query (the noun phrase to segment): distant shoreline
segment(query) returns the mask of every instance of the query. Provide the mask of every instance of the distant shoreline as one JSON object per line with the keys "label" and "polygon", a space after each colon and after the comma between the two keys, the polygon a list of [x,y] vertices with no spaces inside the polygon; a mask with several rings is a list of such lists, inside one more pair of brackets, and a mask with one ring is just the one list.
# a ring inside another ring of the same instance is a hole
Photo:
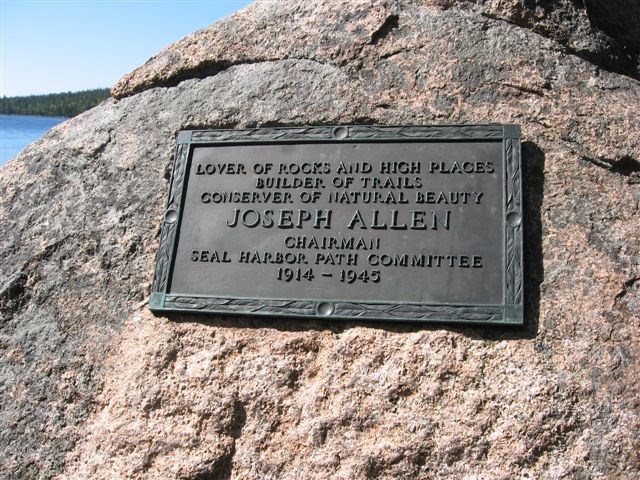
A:
{"label": "distant shoreline", "polygon": [[110,97],[110,90],[107,88],[100,88],[75,92],[55,93],[51,94],[7,97],[6,96],[0,97],[0,114],[11,115],[21,115],[55,117],[71,118],[97,105]]}
{"label": "distant shoreline", "polygon": [[51,115],[29,114],[24,114],[12,113],[10,114],[0,113],[0,115],[7,116],[15,117],[19,116],[30,117],[53,118],[68,119],[71,117],[56,115]]}

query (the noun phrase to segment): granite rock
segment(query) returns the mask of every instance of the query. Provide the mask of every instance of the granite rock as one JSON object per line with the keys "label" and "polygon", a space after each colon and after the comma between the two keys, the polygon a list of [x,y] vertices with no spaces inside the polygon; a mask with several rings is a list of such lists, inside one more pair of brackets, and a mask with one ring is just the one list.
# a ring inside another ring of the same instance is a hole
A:
{"label": "granite rock", "polygon": [[552,40],[558,50],[585,58],[602,67],[639,78],[640,72],[640,4],[634,0],[589,0],[585,2],[572,0],[388,0],[353,0],[348,7],[322,2],[284,2],[276,0],[268,0],[256,3],[211,27],[198,31],[163,50],[118,82],[112,89],[114,98],[121,98],[154,86],[173,86],[185,79],[207,77],[236,64],[296,58],[313,59],[338,66],[351,63],[357,68],[363,58],[363,46],[377,43],[398,26],[400,13],[407,14],[407,6],[419,9],[431,7],[476,13],[486,18],[497,19],[520,26]]}
{"label": "granite rock", "polygon": [[[640,306],[640,87],[631,53],[637,50],[637,4],[615,0],[604,13],[599,2],[431,1],[260,2],[165,49],[113,87],[113,99],[58,126],[0,170],[0,477],[27,479],[294,479],[452,478],[483,479],[637,478],[640,474],[640,396],[638,389]],[[308,320],[176,316],[155,318],[146,307],[177,132],[182,129],[349,123],[404,124],[485,123],[521,123],[524,141],[526,328],[511,330]]]}

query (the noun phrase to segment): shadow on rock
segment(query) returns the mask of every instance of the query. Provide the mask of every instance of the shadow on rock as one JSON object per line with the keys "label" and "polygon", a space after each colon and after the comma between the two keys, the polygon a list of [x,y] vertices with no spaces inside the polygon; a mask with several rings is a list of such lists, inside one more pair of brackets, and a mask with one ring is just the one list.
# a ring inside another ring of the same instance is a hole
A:
{"label": "shadow on rock", "polygon": [[529,141],[522,144],[523,170],[524,236],[523,244],[524,264],[524,308],[525,326],[456,326],[445,323],[423,323],[415,322],[399,323],[384,321],[361,321],[315,318],[311,319],[303,318],[298,319],[233,316],[224,317],[182,313],[168,314],[171,320],[183,322],[191,322],[226,328],[267,328],[282,331],[330,331],[338,333],[357,327],[380,329],[397,333],[406,333],[445,330],[459,333],[473,339],[492,340],[509,340],[532,339],[537,336],[539,322],[540,300],[540,285],[543,278],[541,208],[543,200],[544,170],[545,156],[543,152],[535,143]]}

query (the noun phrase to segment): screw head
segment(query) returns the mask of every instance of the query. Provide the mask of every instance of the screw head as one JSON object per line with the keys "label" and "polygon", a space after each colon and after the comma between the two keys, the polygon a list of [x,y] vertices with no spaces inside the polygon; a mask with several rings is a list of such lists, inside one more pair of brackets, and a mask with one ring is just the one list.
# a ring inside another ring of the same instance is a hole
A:
{"label": "screw head", "polygon": [[349,134],[348,128],[346,127],[335,127],[332,133],[334,138],[340,140],[347,138]]}
{"label": "screw head", "polygon": [[316,313],[321,316],[328,316],[332,315],[335,311],[335,305],[330,302],[322,302],[317,304],[316,309]]}

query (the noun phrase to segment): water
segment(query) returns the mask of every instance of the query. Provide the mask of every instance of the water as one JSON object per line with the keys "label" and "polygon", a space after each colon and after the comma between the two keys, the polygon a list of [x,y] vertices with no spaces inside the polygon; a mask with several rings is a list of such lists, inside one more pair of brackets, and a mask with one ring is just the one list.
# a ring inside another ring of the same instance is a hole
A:
{"label": "water", "polygon": [[47,130],[67,119],[62,117],[25,116],[23,115],[0,115],[0,165],[4,164],[8,161],[16,157],[19,152],[32,142],[42,137]]}

